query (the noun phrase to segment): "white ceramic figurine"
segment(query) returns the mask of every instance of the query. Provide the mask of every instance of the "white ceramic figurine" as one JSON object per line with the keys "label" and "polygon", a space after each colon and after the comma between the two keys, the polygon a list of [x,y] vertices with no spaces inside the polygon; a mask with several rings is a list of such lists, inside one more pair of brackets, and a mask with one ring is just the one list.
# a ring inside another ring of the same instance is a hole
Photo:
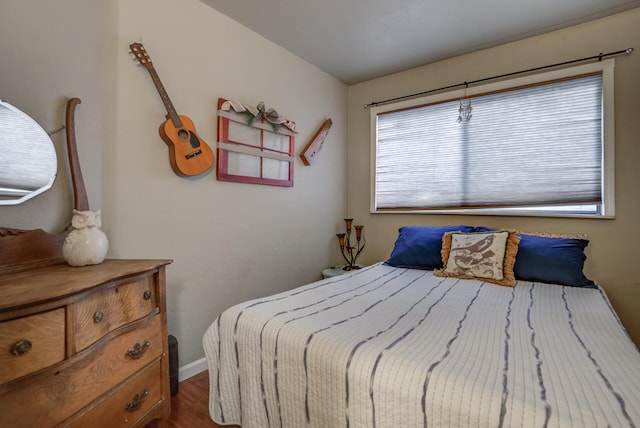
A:
{"label": "white ceramic figurine", "polygon": [[77,266],[93,265],[102,263],[107,253],[109,245],[107,237],[101,230],[101,221],[100,210],[96,211],[80,211],[73,209],[72,225],[73,229],[66,237],[63,246],[63,256],[70,265]]}

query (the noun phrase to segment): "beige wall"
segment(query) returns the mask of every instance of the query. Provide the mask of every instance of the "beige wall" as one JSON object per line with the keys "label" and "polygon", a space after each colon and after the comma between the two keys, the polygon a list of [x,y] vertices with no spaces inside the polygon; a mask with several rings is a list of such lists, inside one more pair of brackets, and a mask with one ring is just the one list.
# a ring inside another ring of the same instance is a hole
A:
{"label": "beige wall", "polygon": [[[84,170],[84,179],[88,192],[90,206],[99,210],[101,203],[101,158],[100,153],[102,137],[102,79],[103,1],[63,0],[52,2],[37,0],[25,0],[16,2],[3,2],[0,10],[0,99],[7,101],[29,114],[48,132],[59,129],[64,123],[67,98],[78,97],[82,102],[76,109],[76,130],[79,156]],[[62,230],[69,222],[72,203],[66,159],[66,132],[58,132],[52,136],[58,157],[58,174],[52,189],[21,205],[0,207],[0,225],[27,229],[37,227],[52,231]]]}
{"label": "beige wall", "polygon": [[[283,290],[318,278],[321,268],[339,262],[334,236],[346,212],[366,227],[367,245],[362,262],[371,262],[387,259],[400,225],[466,223],[555,232],[587,232],[592,242],[588,249],[587,274],[603,284],[636,343],[640,342],[640,315],[636,315],[640,284],[634,268],[638,252],[631,243],[640,239],[636,218],[640,203],[636,186],[640,182],[639,155],[640,55],[636,53],[616,60],[616,176],[617,218],[613,220],[587,220],[369,214],[369,114],[362,106],[371,101],[564,60],[635,46],[640,10],[430,65],[354,86],[347,88],[336,80],[195,0],[172,1],[168,0],[60,0],[53,2],[25,0],[3,3],[0,20],[0,96],[32,114],[47,131],[62,125],[67,97],[81,97],[77,112],[78,146],[92,209],[103,209],[103,227],[111,242],[110,257],[174,258],[168,269],[169,331],[179,338],[181,366],[203,357],[200,339],[204,330],[221,310],[239,301]],[[328,116],[334,123],[317,165],[306,167],[296,159],[293,189],[219,182],[213,173],[196,179],[178,178],[169,167],[167,149],[156,132],[166,112],[145,69],[133,66],[126,46],[141,37],[178,112],[192,117],[202,138],[212,146],[216,141],[215,104],[217,97],[236,98],[246,103],[262,101],[297,122],[296,155]],[[53,189],[18,207],[0,206],[0,225],[58,230],[69,222],[71,202],[65,162],[60,162],[59,174]],[[64,158],[64,133],[53,136],[59,155]],[[345,159],[349,140],[349,169]]]}
{"label": "beige wall", "polygon": [[[105,52],[109,73],[105,80],[105,125],[103,155],[103,203],[105,230],[112,243],[110,257],[169,258],[174,260],[167,273],[169,331],[179,339],[181,366],[203,356],[201,341],[204,331],[220,312],[234,303],[284,290],[318,279],[322,268],[338,261],[332,238],[346,208],[346,86],[338,81],[196,0],[122,0],[109,3]],[[166,112],[146,69],[136,66],[127,52],[129,44],[141,39],[178,113],[187,115],[193,120],[200,136],[213,147],[216,141],[216,107],[218,96],[256,105],[260,100],[297,124],[296,156],[325,118],[332,118],[334,124],[317,163],[308,168],[296,157],[293,188],[219,182],[214,173],[195,179],[178,178],[170,169],[166,147],[157,134]]]}
{"label": "beige wall", "polygon": [[[79,150],[92,209],[102,209],[103,229],[111,242],[108,258],[173,258],[167,272],[169,333],[178,337],[181,367],[203,357],[201,336],[219,312],[237,302],[282,291],[320,278],[321,269],[339,262],[334,236],[346,211],[346,85],[195,0],[91,0],[62,0],[55,2],[28,0],[3,4],[0,31],[1,64],[0,95],[33,112],[47,130],[62,124],[66,97],[77,96],[83,100],[77,111]],[[170,168],[167,148],[157,133],[166,111],[146,69],[134,65],[127,46],[141,38],[177,111],[192,118],[201,137],[213,147],[216,141],[216,98],[232,98],[254,105],[261,101],[297,123],[294,187],[288,188],[219,182],[213,173],[194,179],[179,178]],[[11,227],[60,229],[69,222],[71,207],[65,169],[61,169],[55,188],[19,207],[0,207],[0,224]],[[316,165],[305,167],[298,156],[314,132],[329,117],[334,122]],[[57,136],[56,145],[64,145],[63,133]]]}
{"label": "beige wall", "polygon": [[[349,87],[348,128],[349,151],[348,192],[348,212],[364,224],[368,231],[365,261],[371,262],[388,258],[397,235],[398,227],[408,224],[468,224],[562,233],[577,232],[588,233],[591,242],[587,250],[586,274],[602,284],[636,344],[640,344],[640,313],[637,308],[640,301],[640,276],[637,272],[640,234],[639,218],[640,206],[640,167],[640,146],[637,139],[640,134],[640,66],[639,39],[640,8],[634,10],[585,24],[458,57],[355,85]],[[612,220],[485,216],[441,215],[369,214],[370,168],[370,126],[369,111],[362,106],[370,102],[423,91],[525,69],[628,48],[634,47],[637,52],[616,59],[615,78],[616,191],[616,218]]]}

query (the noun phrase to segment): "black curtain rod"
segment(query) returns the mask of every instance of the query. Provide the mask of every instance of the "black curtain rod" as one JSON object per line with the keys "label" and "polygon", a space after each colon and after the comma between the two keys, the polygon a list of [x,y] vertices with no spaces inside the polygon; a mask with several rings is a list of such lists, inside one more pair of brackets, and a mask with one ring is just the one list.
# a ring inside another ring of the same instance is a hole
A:
{"label": "black curtain rod", "polygon": [[448,89],[451,89],[464,86],[467,87],[471,84],[487,81],[540,70],[586,61],[597,59],[599,61],[607,57],[625,54],[629,54],[633,52],[634,48],[629,48],[627,49],[614,52],[610,52],[605,54],[601,53],[597,55],[568,61],[519,71],[494,76],[447,86],[439,88],[421,92],[370,103],[363,106],[366,108],[377,106],[379,105],[423,95]]}

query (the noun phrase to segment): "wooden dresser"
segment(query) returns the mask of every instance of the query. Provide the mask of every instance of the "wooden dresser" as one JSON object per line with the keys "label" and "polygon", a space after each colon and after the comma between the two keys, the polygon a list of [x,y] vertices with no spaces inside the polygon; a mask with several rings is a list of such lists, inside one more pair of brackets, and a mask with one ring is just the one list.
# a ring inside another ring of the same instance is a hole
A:
{"label": "wooden dresser", "polygon": [[0,267],[0,428],[23,427],[143,427],[153,421],[157,426],[166,427],[171,410],[169,383],[168,340],[166,321],[165,267],[171,260],[105,260],[102,264],[82,267],[71,267],[62,259],[44,262]]}

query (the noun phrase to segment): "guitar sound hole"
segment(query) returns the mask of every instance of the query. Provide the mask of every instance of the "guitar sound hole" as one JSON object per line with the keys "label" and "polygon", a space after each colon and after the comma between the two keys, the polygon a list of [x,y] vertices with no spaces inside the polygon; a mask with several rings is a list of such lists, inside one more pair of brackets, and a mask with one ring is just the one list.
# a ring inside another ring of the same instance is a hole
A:
{"label": "guitar sound hole", "polygon": [[192,148],[196,148],[200,146],[200,142],[198,138],[194,133],[190,133],[190,143],[192,147]]}
{"label": "guitar sound hole", "polygon": [[178,135],[179,139],[183,141],[187,141],[189,137],[189,133],[186,131],[182,129],[178,131]]}

